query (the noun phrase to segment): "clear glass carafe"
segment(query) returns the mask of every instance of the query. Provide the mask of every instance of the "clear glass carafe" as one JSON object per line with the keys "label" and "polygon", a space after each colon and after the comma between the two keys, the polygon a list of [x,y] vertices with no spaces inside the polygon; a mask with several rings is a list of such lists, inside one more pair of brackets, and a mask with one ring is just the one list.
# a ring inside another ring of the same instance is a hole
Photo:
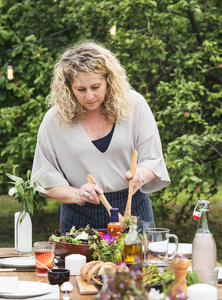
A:
{"label": "clear glass carafe", "polygon": [[194,220],[198,220],[198,225],[197,229],[192,245],[192,266],[193,270],[202,271],[207,271],[214,270],[216,266],[217,252],[216,244],[213,235],[210,231],[209,226],[208,216],[209,210],[209,201],[205,200],[198,200],[193,213]]}

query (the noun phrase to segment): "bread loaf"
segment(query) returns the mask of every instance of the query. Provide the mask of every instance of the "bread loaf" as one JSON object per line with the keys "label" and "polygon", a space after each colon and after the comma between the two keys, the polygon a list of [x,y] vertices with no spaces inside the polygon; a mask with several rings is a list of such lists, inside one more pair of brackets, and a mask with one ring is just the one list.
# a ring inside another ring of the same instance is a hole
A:
{"label": "bread loaf", "polygon": [[116,266],[114,263],[108,262],[96,261],[92,261],[87,263],[81,268],[80,273],[84,281],[86,281],[89,283],[91,278],[96,275],[103,275],[105,269],[108,268],[112,268],[115,270],[116,270]]}
{"label": "bread loaf", "polygon": [[98,272],[98,275],[103,275],[103,274],[105,270],[105,269],[109,268],[114,269],[115,272],[116,268],[116,265],[114,263],[110,262],[105,262],[100,268]]}
{"label": "bread loaf", "polygon": [[87,274],[86,280],[89,284],[90,282],[90,280],[92,276],[97,275],[99,270],[103,264],[103,262],[98,262],[98,264],[93,265],[92,269],[91,267]]}
{"label": "bread loaf", "polygon": [[88,280],[87,279],[87,275],[90,269],[95,265],[99,263],[99,261],[93,261],[89,262],[82,266],[82,269],[81,267],[80,273],[84,281]]}

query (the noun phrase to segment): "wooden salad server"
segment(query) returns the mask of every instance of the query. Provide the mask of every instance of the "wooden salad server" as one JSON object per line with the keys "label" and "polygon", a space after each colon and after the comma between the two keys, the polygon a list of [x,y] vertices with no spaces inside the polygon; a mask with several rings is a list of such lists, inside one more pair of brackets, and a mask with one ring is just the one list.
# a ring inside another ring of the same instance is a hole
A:
{"label": "wooden salad server", "polygon": [[131,164],[130,171],[132,175],[132,177],[129,182],[129,189],[127,202],[125,210],[124,217],[131,216],[131,208],[132,198],[133,188],[132,181],[136,171],[137,162],[138,154],[138,153],[135,149],[132,154],[131,160]]}
{"label": "wooden salad server", "polygon": [[[109,215],[110,217],[111,215],[110,210],[112,207],[109,203],[104,194],[98,194],[99,199],[102,203],[106,209]],[[88,173],[87,178],[88,183],[91,183],[96,185],[99,186],[96,180],[93,176],[94,175],[89,174]],[[122,231],[126,228],[126,225],[124,217],[119,213],[119,221],[121,225]]]}

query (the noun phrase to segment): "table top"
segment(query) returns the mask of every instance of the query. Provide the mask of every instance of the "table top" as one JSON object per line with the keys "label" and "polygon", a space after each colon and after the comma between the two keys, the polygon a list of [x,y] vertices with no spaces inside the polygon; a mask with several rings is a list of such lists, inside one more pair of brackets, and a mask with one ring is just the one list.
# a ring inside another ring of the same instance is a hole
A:
{"label": "table top", "polygon": [[[37,276],[35,271],[33,272],[30,271],[26,272],[25,271],[19,272],[14,271],[10,272],[4,271],[6,272],[0,271],[0,276],[6,276],[10,277],[11,276],[18,276],[18,280],[23,281],[34,281],[36,282],[42,279],[43,279],[42,282],[49,283],[47,275],[46,277],[41,276]],[[70,293],[69,291],[70,299],[81,300],[93,300],[95,297],[95,295],[81,295],[77,284],[76,277],[71,275],[69,280],[73,285],[73,289]],[[0,248],[0,258],[4,258],[2,257],[7,255],[9,256],[18,255],[17,251],[14,250],[14,248]],[[60,291],[60,298],[61,300],[64,293]]]}
{"label": "table top", "polygon": [[[22,271],[24,272],[15,272],[17,271],[10,272],[4,271],[6,272],[0,271],[0,276],[18,276],[18,280],[23,281],[34,281],[36,282],[42,279],[43,279],[42,282],[49,283],[47,276],[45,277],[37,276],[35,271],[33,272],[28,271],[28,272]],[[71,299],[80,300],[93,300],[95,297],[95,295],[81,295],[77,284],[76,277],[71,275],[69,280],[73,285],[73,289],[69,294]],[[9,256],[18,255],[17,251],[14,250],[14,248],[0,248],[0,258],[7,256],[5,255]],[[218,284],[218,300],[222,300],[222,284],[220,287]],[[60,291],[60,299],[62,299],[63,292]]]}

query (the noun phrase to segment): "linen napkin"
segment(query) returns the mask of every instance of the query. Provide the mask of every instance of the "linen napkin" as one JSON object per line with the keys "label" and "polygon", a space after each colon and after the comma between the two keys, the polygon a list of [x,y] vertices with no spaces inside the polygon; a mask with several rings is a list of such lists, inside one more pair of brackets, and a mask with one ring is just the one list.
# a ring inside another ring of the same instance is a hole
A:
{"label": "linen napkin", "polygon": [[59,300],[60,298],[60,290],[58,285],[50,285],[51,287],[51,292],[47,294],[41,296],[29,298],[32,300]]}
{"label": "linen napkin", "polygon": [[17,276],[11,277],[1,276],[0,279],[0,294],[5,295],[3,294],[11,293],[15,291],[18,285],[18,278]]}
{"label": "linen napkin", "polygon": [[[8,299],[9,296],[13,296],[11,297],[15,299],[18,297],[18,299],[22,298],[27,298],[32,297],[29,299],[35,300],[39,299],[40,300],[59,300],[60,298],[60,293],[59,286],[57,285],[53,285],[55,286],[45,283],[38,282],[24,281],[18,281],[18,283],[17,287],[13,292],[10,288],[10,293],[0,293],[0,299]],[[0,279],[1,281],[1,276]],[[40,294],[42,293],[43,295]]]}

